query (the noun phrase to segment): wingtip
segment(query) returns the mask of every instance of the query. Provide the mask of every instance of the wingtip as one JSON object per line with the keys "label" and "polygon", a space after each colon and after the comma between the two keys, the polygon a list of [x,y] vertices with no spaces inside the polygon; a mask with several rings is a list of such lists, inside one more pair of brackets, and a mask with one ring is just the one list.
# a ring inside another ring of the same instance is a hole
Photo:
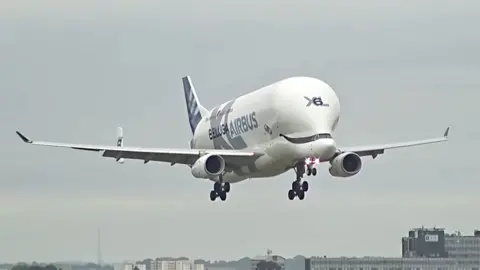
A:
{"label": "wingtip", "polygon": [[18,131],[16,131],[16,134],[21,138],[24,143],[30,143],[33,142],[21,133]]}
{"label": "wingtip", "polygon": [[448,138],[450,127],[447,127],[447,128],[444,133],[444,137],[447,138]]}

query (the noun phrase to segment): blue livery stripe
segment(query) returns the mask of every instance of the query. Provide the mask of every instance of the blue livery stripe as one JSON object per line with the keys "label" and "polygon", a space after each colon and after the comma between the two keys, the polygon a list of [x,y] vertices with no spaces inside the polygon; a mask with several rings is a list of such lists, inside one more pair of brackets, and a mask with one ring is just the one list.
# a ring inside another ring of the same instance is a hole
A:
{"label": "blue livery stripe", "polygon": [[192,134],[194,134],[195,130],[202,118],[202,116],[199,107],[198,101],[192,84],[188,76],[182,78],[185,97],[185,101],[186,103],[189,123],[191,128]]}

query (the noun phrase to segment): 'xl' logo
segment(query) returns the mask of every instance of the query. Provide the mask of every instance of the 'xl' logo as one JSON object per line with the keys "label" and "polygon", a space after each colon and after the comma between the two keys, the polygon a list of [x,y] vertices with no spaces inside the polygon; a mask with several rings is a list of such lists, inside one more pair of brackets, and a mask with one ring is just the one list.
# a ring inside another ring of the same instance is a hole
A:
{"label": "'xl' logo", "polygon": [[305,96],[304,97],[308,102],[306,106],[308,107],[312,105],[312,104],[316,106],[329,106],[329,104],[323,102],[322,98],[320,97],[315,97],[309,98]]}

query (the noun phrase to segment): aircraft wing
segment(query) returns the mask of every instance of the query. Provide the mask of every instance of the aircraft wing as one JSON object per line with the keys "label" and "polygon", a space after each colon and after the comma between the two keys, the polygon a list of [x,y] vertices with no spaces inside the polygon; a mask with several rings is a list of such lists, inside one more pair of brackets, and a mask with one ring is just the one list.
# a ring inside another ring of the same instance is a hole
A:
{"label": "aircraft wing", "polygon": [[223,157],[227,166],[230,165],[234,167],[251,162],[263,154],[263,153],[243,151],[239,150],[217,149],[176,149],[154,148],[111,146],[94,145],[65,143],[41,141],[33,141],[31,140],[21,133],[17,131],[17,135],[26,143],[35,145],[68,148],[79,150],[98,152],[103,152],[101,156],[110,158],[121,159],[119,158],[138,160],[143,160],[145,164],[150,161],[169,162],[171,165],[178,164],[192,165],[200,157],[205,154],[216,154]]}
{"label": "aircraft wing", "polygon": [[448,127],[445,131],[442,137],[439,137],[421,140],[395,143],[375,145],[363,146],[343,147],[339,147],[340,152],[353,152],[361,156],[371,156],[375,159],[378,154],[384,154],[384,151],[388,149],[417,146],[420,145],[436,143],[447,141],[450,127]]}

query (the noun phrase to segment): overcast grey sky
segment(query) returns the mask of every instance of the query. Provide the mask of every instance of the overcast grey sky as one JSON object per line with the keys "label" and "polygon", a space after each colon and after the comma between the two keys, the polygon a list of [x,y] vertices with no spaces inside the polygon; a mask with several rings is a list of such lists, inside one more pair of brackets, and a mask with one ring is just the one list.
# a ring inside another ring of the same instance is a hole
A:
{"label": "overcast grey sky", "polygon": [[[103,259],[108,261],[182,255],[210,259],[232,259],[264,253],[267,248],[283,256],[303,255],[354,256],[368,255],[400,256],[401,239],[411,227],[436,225],[470,234],[480,226],[478,160],[480,76],[480,3],[476,1],[280,1],[112,1],[49,1],[1,1],[0,6],[0,113],[3,158],[0,181],[0,261],[96,260],[96,228],[102,228]],[[288,201],[287,192],[294,177],[293,172],[267,180],[253,180],[234,185],[226,203],[211,203],[208,197],[212,184],[192,177],[187,167],[129,161],[121,165],[92,153],[22,145],[14,131],[18,129],[34,139],[84,143],[114,144],[117,125],[124,126],[125,145],[187,148],[190,135],[182,93],[181,77],[190,74],[201,100],[208,108],[288,76],[303,75],[321,78],[336,89],[342,105],[342,116],[335,134],[339,145],[380,143],[440,136],[447,126],[452,126],[450,141],[445,144],[389,151],[375,160],[365,157],[363,170],[352,179],[336,179],[330,176],[326,164],[315,178],[310,179],[311,189],[304,201]]]}

